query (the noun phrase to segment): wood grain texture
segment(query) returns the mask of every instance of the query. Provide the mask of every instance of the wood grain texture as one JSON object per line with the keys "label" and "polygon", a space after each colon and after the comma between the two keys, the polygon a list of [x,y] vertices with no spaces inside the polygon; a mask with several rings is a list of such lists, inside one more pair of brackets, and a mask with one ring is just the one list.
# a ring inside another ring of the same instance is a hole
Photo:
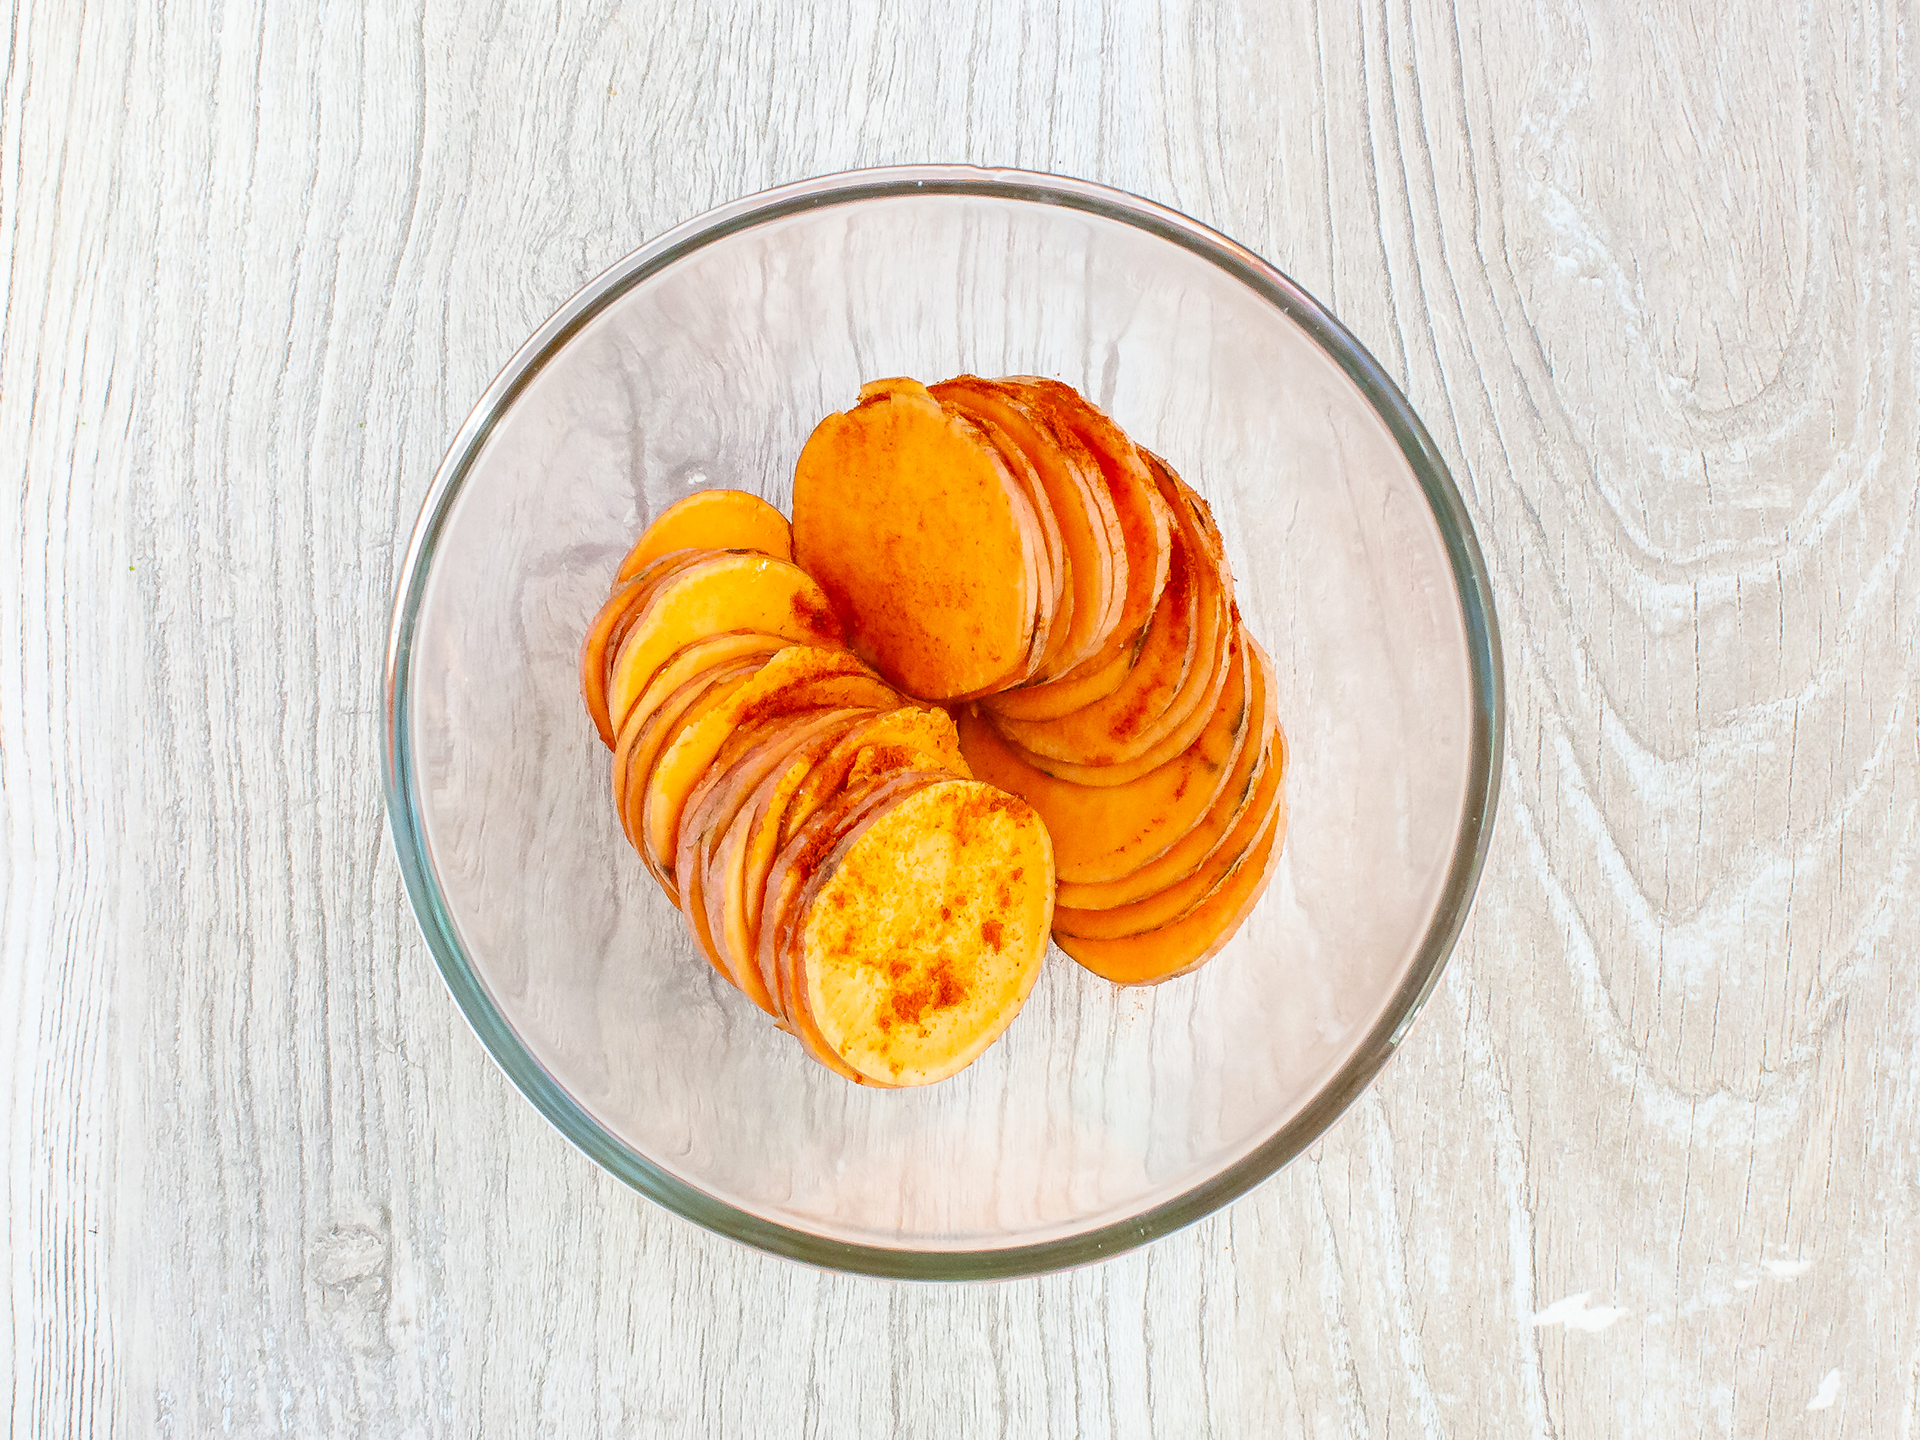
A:
{"label": "wood grain texture", "polygon": [[[395,4],[14,2],[0,100],[0,467],[16,500],[0,542],[0,798],[7,840],[0,968],[5,1244],[0,1350],[13,1435],[1534,1435],[1920,1435],[1920,555],[1920,184],[1911,5],[1381,0],[1289,6]],[[501,1079],[447,998],[406,909],[378,795],[380,660],[397,557],[443,445],[501,362],[575,286],[646,237],[731,196],[820,171],[955,158],[1084,174],[1174,204],[1259,249],[1329,302],[1402,381],[1453,467],[1486,547],[1506,635],[1512,727],[1502,814],[1476,911],[1441,991],[1385,1077],[1310,1154],[1231,1210],[1145,1252],[1069,1276],[967,1289],[894,1285],[816,1274],[712,1238],[639,1200],[575,1153]]]}

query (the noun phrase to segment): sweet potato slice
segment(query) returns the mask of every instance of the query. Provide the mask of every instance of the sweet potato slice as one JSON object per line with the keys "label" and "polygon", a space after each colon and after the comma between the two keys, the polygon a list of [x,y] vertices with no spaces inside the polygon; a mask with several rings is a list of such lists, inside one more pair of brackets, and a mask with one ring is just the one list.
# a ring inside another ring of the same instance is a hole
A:
{"label": "sweet potato slice", "polygon": [[1044,680],[1063,672],[1091,654],[1118,619],[1118,608],[1124,598],[1124,585],[1115,586],[1112,555],[1124,552],[1124,544],[1106,487],[1094,480],[1098,465],[1073,433],[1059,429],[1017,392],[977,377],[963,375],[930,388],[935,396],[980,423],[997,425],[1025,455],[1039,481],[1061,543],[1065,582],[1054,631],[1035,679]]}
{"label": "sweet potato slice", "polygon": [[823,754],[847,731],[869,716],[863,713],[845,717],[812,738],[753,790],[708,854],[706,883],[710,930],[742,989],[766,1012],[777,1013],[758,966],[759,934],[767,881],[781,844],[782,821],[789,800]]}
{"label": "sweet potato slice", "polygon": [[1059,719],[1109,696],[1125,682],[1138,652],[1137,645],[1134,650],[1124,650],[1115,654],[1102,668],[1078,676],[1065,676],[1047,683],[1008,690],[983,697],[977,702],[996,715],[1029,722]]}
{"label": "sweet potato slice", "polygon": [[1042,377],[1020,376],[1002,382],[1023,394],[1081,440],[1095,460],[1114,506],[1124,544],[1125,597],[1117,618],[1099,650],[1082,663],[1088,670],[1102,668],[1116,653],[1131,646],[1155,610],[1168,577],[1172,515],[1137,449],[1113,421],[1071,387]]}
{"label": "sweet potato slice", "polygon": [[603,743],[612,748],[615,738],[606,703],[606,680],[610,647],[616,647],[632,620],[642,598],[642,587],[638,582],[630,581],[616,586],[590,626],[582,642],[580,672],[583,700]]}
{"label": "sweet potato slice", "polygon": [[1018,485],[979,427],[944,408],[915,381],[895,380],[868,387],[853,410],[828,416],[813,432],[799,457],[794,480],[795,560],[814,576],[846,621],[854,648],[892,682],[921,699],[947,699],[993,688],[1018,674],[1030,655],[1036,579]]}
{"label": "sweet potato slice", "polygon": [[684,683],[645,719],[637,716],[624,728],[615,752],[613,778],[616,808],[630,843],[634,845],[648,871],[668,889],[644,844],[642,800],[657,756],[693,718],[737,689],[765,662],[762,655],[703,671]]}
{"label": "sweet potato slice", "polygon": [[[1222,628],[1222,641],[1212,666],[1195,666],[1188,678],[1200,691],[1185,719],[1133,759],[1106,764],[1084,764],[1037,756],[1022,750],[1023,759],[1056,778],[1094,787],[1125,785],[1171,761],[1193,743],[1211,718],[1212,708],[1230,673],[1231,639],[1240,633],[1237,616],[1229,609],[1228,624]],[[1182,700],[1179,707],[1185,710],[1187,702]]]}
{"label": "sweet potato slice", "polygon": [[[1065,675],[1096,655],[1121,624],[1128,591],[1126,535],[1098,458],[1073,429],[1059,424],[1016,385],[1003,381],[985,382],[993,394],[1027,420],[1037,453],[1057,460],[1057,477],[1063,484],[1057,495],[1062,513],[1072,517],[1075,500],[1084,512],[1086,550],[1070,550],[1075,563],[1088,558],[1097,569],[1098,594],[1103,597],[1091,622],[1076,628],[1048,661],[1039,679],[1046,680]],[[1063,542],[1067,537],[1070,523],[1063,520]]]}
{"label": "sweet potato slice", "polygon": [[729,978],[758,1003],[748,972],[757,978],[757,967],[740,931],[728,930],[730,900],[737,894],[743,871],[746,828],[741,822],[764,786],[824,736],[847,723],[858,711],[819,711],[790,717],[764,729],[761,740],[738,757],[721,782],[689,809],[683,825],[675,873],[682,890],[682,907],[700,933],[706,935]]}
{"label": "sweet potato slice", "polygon": [[961,750],[954,720],[945,710],[905,706],[877,716],[863,726],[847,733],[817,764],[790,800],[783,824],[783,841],[793,835],[822,805],[848,785],[856,765],[867,775],[886,769],[946,770],[966,777],[971,773]]}
{"label": "sweet potato slice", "polygon": [[[729,935],[737,925],[749,952],[758,955],[760,919],[772,867],[780,850],[816,812],[850,789],[855,770],[860,771],[859,789],[888,774],[908,770],[967,775],[951,719],[942,711],[907,708],[860,718],[827,737],[829,743],[810,748],[802,760],[764,787],[752,802],[743,833],[738,919],[729,918]],[[736,903],[730,891],[728,905]]]}
{"label": "sweet potato slice", "polygon": [[783,637],[755,631],[733,631],[702,637],[684,646],[659,667],[641,696],[626,710],[620,729],[623,734],[636,723],[642,723],[681,686],[702,673],[748,659],[769,657],[790,643]]}
{"label": "sweet potato slice", "polygon": [[1203,590],[1204,568],[1193,564],[1186,541],[1175,531],[1169,579],[1130,672],[1115,693],[1056,720],[1033,722],[997,716],[996,723],[1008,738],[1035,755],[1087,765],[1113,764],[1132,758],[1158,738],[1158,726],[1197,661],[1210,666],[1214,652],[1198,653],[1203,605],[1218,608],[1218,596]]}
{"label": "sweet potato slice", "polygon": [[1046,826],[1024,801],[977,781],[945,780],[912,791],[866,816],[816,869],[797,908],[786,959],[791,988],[789,1018],[803,1038],[839,1059],[867,1082],[899,1087],[936,1083],[965,1068],[1002,1034],[1032,992],[1046,948],[1055,877]]}
{"label": "sweet potato slice", "polygon": [[1177,880],[1161,890],[1126,905],[1097,909],[1056,907],[1054,925],[1057,932],[1079,938],[1118,939],[1151,931],[1172,923],[1207,896],[1234,870],[1266,828],[1277,808],[1284,812],[1284,758],[1271,754],[1273,736],[1263,734],[1255,738],[1276,762],[1263,765],[1254,795],[1220,845],[1192,873]]}
{"label": "sweet potato slice", "polygon": [[1142,447],[1135,447],[1152,475],[1163,497],[1174,510],[1176,522],[1191,525],[1220,575],[1223,589],[1231,596],[1234,584],[1223,538],[1208,503],[1163,459]]}
{"label": "sweet potato slice", "polygon": [[757,958],[763,982],[773,1002],[775,1013],[791,1021],[791,1006],[781,965],[781,946],[786,937],[783,928],[793,917],[794,907],[812,873],[831,852],[844,830],[891,798],[933,782],[939,776],[918,772],[899,772],[875,781],[858,791],[842,792],[807,821],[781,848],[769,871],[762,901]]}
{"label": "sweet potato slice", "polygon": [[751,493],[728,489],[709,489],[693,493],[670,506],[651,522],[621,565],[615,583],[626,580],[658,556],[680,549],[747,550],[786,560],[792,559],[791,529],[785,516],[775,507]]}
{"label": "sweet potato slice", "polygon": [[1065,600],[1066,564],[1058,525],[1030,459],[997,425],[949,404],[942,407],[973,422],[1000,456],[1019,491],[1021,523],[1029,532],[1029,563],[1035,568],[1034,615],[1031,626],[1028,653],[1015,678],[1003,680],[995,685],[1022,683],[1037,671],[1049,650],[1057,626],[1063,622],[1062,605]]}
{"label": "sweet potato slice", "polygon": [[582,697],[604,743],[611,748],[617,728],[608,714],[607,684],[613,659],[635,619],[645,608],[659,582],[667,575],[678,571],[701,557],[702,551],[677,551],[659,558],[628,579],[616,582],[583,639],[580,665]]}
{"label": "sweet potato slice", "polygon": [[794,954],[793,937],[804,916],[804,900],[810,898],[820,867],[835,854],[837,848],[870,818],[900,800],[945,778],[936,772],[903,771],[836,794],[784,847],[771,873],[761,915],[759,959],[775,1010],[785,1026],[818,1061],[851,1079],[861,1078],[795,1019],[798,980],[791,963]]}
{"label": "sweet potato slice", "polygon": [[[1114,693],[1060,719],[1037,723],[1005,717],[1001,726],[1020,747],[1047,758],[1086,766],[1111,765],[1139,759],[1176,731],[1219,691],[1218,674],[1231,606],[1231,577],[1223,568],[1217,537],[1197,500],[1168,469],[1148,467],[1174,521],[1168,586],[1133,668]],[[1163,638],[1168,598],[1181,592],[1183,580],[1193,595],[1196,619],[1193,661],[1172,686],[1157,643]]]}
{"label": "sweet potato slice", "polygon": [[707,864],[714,843],[720,839],[754,789],[812,738],[850,715],[845,711],[814,711],[791,714],[757,728],[758,739],[723,768],[717,762],[686,803],[673,872],[680,889],[681,908],[695,939],[720,971],[738,987],[742,983],[724,943],[724,935],[711,924],[717,907],[706,892]]}
{"label": "sweet potato slice", "polygon": [[685,725],[659,755],[649,771],[642,802],[643,848],[672,895],[680,819],[689,796],[706,774],[726,739],[741,725],[765,717],[812,709],[894,705],[900,697],[850,653],[795,645],[777,652],[741,687]]}
{"label": "sweet potato slice", "polygon": [[[1056,906],[1075,909],[1106,909],[1139,901],[1190,875],[1218,848],[1251,802],[1266,764],[1284,760],[1284,737],[1279,734],[1269,662],[1256,644],[1244,639],[1248,723],[1229,776],[1205,816],[1164,852],[1126,875],[1107,881],[1070,881],[1062,877]],[[1268,742],[1277,736],[1278,749]],[[1062,848],[1056,832],[1056,849]]]}
{"label": "sweet potato slice", "polygon": [[608,682],[608,709],[616,733],[660,666],[689,643],[721,631],[755,631],[776,635],[797,644],[833,647],[842,642],[842,629],[824,592],[803,570],[788,562],[754,554],[720,553],[705,557],[672,577],[657,590],[622,642]]}
{"label": "sweet potato slice", "polygon": [[1262,895],[1279,861],[1284,823],[1284,806],[1271,812],[1263,832],[1234,869],[1205,899],[1174,921],[1155,930],[1121,939],[1095,939],[1055,935],[1060,948],[1090,971],[1118,984],[1155,984],[1190,972],[1214,956],[1232,938]]}
{"label": "sweet potato slice", "polygon": [[1126,876],[1166,851],[1206,818],[1232,775],[1247,742],[1249,713],[1244,661],[1235,658],[1234,679],[1215,707],[1209,724],[1192,746],[1172,761],[1122,787],[1092,787],[1061,781],[1034,769],[981,716],[964,712],[959,723],[961,745],[975,776],[1028,799],[1049,826],[1062,885],[1107,882]]}

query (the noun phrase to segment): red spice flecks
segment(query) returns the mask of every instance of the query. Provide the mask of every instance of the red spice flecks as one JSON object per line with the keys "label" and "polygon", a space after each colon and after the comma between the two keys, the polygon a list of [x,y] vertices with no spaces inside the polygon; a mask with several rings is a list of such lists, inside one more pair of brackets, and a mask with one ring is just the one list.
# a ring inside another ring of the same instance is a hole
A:
{"label": "red spice flecks", "polygon": [[950,957],[942,956],[919,984],[894,990],[887,999],[884,1010],[895,1023],[914,1025],[924,1031],[932,1012],[953,1007],[965,999],[969,987],[955,974]]}
{"label": "red spice flecks", "polygon": [[823,607],[812,602],[803,589],[795,589],[790,607],[795,619],[809,632],[838,643],[844,639],[844,630],[839,618],[830,607]]}

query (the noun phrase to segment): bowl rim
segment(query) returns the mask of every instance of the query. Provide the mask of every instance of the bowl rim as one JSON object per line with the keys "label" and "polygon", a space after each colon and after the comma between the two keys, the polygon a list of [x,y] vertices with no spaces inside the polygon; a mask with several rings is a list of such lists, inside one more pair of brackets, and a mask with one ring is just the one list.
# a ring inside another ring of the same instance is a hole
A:
{"label": "bowl rim", "polygon": [[[386,661],[383,784],[394,848],[413,910],[445,984],[486,1050],[517,1089],[574,1145],[634,1190],[699,1226],[769,1253],[833,1270],[897,1279],[988,1280],[1043,1273],[1104,1260],[1196,1222],[1263,1182],[1327,1131],[1392,1056],[1437,984],[1471,905],[1492,833],[1505,731],[1503,661],[1489,575],[1462,498],[1425,427],[1378,361],[1305,289],[1243,245],[1166,206],[1095,182],[1022,170],[943,164],[872,168],[824,175],[742,197],[676,226],[622,258],[581,288],[516,351],[460,426],[428,489],[399,574]],[[536,1059],[493,1002],[464,949],[429,857],[415,795],[409,700],[414,633],[442,526],[489,434],[527,385],[577,332],[628,291],[678,260],[725,237],[799,212],[908,194],[989,196],[1086,212],[1132,226],[1178,246],[1225,271],[1299,324],[1356,384],[1392,432],[1423,490],[1449,557],[1468,647],[1472,711],[1468,775],[1461,822],[1440,896],[1412,965],[1376,1023],[1330,1081],[1276,1132],[1229,1167],[1137,1216],[1046,1241],[977,1249],[920,1249],[862,1244],[825,1237],[755,1216],[665,1171],[621,1141],[589,1114]]]}

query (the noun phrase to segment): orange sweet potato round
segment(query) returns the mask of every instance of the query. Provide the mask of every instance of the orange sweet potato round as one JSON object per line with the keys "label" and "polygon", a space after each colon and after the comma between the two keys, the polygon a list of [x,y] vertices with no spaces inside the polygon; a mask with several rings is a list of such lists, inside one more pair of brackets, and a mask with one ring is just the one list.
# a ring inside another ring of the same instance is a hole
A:
{"label": "orange sweet potato round", "polygon": [[1269,754],[1269,762],[1261,770],[1255,793],[1219,846],[1190,874],[1149,895],[1125,905],[1096,909],[1056,907],[1055,928],[1061,934],[1090,939],[1119,939],[1157,929],[1173,922],[1210,894],[1240,862],[1277,813],[1284,814],[1284,761],[1271,753],[1271,736],[1256,737]]}
{"label": "orange sweet potato round", "polygon": [[1041,483],[1045,500],[1060,536],[1067,583],[1062,597],[1061,614],[1036,679],[1044,680],[1064,672],[1092,654],[1118,621],[1125,583],[1115,584],[1113,555],[1125,556],[1119,523],[1105,485],[1097,480],[1098,465],[1073,432],[1061,429],[1015,389],[971,376],[960,376],[932,388],[932,394],[978,421],[997,425],[1027,457]]}
{"label": "orange sweet potato round", "polygon": [[664,580],[703,557],[705,551],[681,550],[656,558],[632,577],[616,582],[583,639],[580,667],[583,699],[604,743],[611,747],[617,727],[608,712],[607,688],[614,659],[630,628]]}
{"label": "orange sweet potato round", "polygon": [[706,890],[709,856],[753,791],[813,738],[852,713],[844,711],[810,711],[785,715],[755,729],[759,738],[723,767],[717,762],[687,801],[672,872],[680,889],[681,907],[696,941],[729,980],[745,989],[723,931],[712,923],[718,908]]}
{"label": "orange sweet potato round", "polygon": [[615,583],[625,581],[658,556],[680,549],[749,550],[787,561],[792,557],[791,530],[786,517],[775,507],[751,493],[728,489],[709,489],[696,492],[671,505],[649,525],[621,565]]}
{"label": "orange sweet potato round", "polygon": [[1235,679],[1214,708],[1207,727],[1193,745],[1175,759],[1124,786],[1092,787],[1054,778],[1033,768],[979,715],[967,712],[960,717],[961,746],[976,776],[1028,799],[1046,822],[1053,837],[1057,865],[1063,883],[1102,883],[1124,877],[1163,853],[1204,820],[1236,768],[1249,731],[1244,662],[1234,666]]}
{"label": "orange sweet potato round", "polygon": [[1186,974],[1214,956],[1232,938],[1264,891],[1279,861],[1284,822],[1284,807],[1271,814],[1264,831],[1234,869],[1207,897],[1171,923],[1145,933],[1118,939],[1094,939],[1056,935],[1060,948],[1093,973],[1120,984],[1154,984]]}
{"label": "orange sweet potato round", "polygon": [[644,853],[665,883],[672,887],[680,821],[687,798],[705,775],[727,739],[740,726],[766,716],[812,709],[894,705],[900,698],[854,656],[843,651],[793,645],[774,653],[742,686],[729,693],[723,702],[706,706],[661,749],[648,772],[640,804],[643,821],[641,836]]}
{"label": "orange sweet potato round", "polygon": [[1124,558],[1116,562],[1116,574],[1124,574],[1124,600],[1102,646],[1070,673],[1101,668],[1118,652],[1130,646],[1155,610],[1168,577],[1172,515],[1140,453],[1113,421],[1071,387],[1041,377],[1021,376],[1000,382],[1022,394],[1080,440],[1094,459],[1112,502],[1124,545]]}
{"label": "orange sweet potato round", "polygon": [[1029,996],[1045,953],[1053,896],[1051,849],[1046,827],[1026,803],[980,782],[952,779],[921,786],[890,800],[844,833],[814,871],[789,915],[783,955],[788,1017],[810,1049],[831,1054],[866,1082],[890,1086],[924,1085],[945,1079],[971,1063],[1005,1030]]}
{"label": "orange sweet potato round", "polygon": [[1206,814],[1161,854],[1123,876],[1107,881],[1072,881],[1062,876],[1057,905],[1077,909],[1104,909],[1136,902],[1191,874],[1220,845],[1251,802],[1266,763],[1284,763],[1285,745],[1276,717],[1269,663],[1257,645],[1245,640],[1248,723],[1232,770]]}
{"label": "orange sweet potato round", "polygon": [[869,716],[867,711],[840,720],[806,742],[788,761],[753,790],[714,849],[709,864],[710,922],[743,990],[765,1011],[778,1013],[758,968],[759,936],[767,883],[782,842],[782,821],[794,792],[841,735]]}
{"label": "orange sweet potato round", "polygon": [[628,838],[650,872],[676,902],[676,895],[645,846],[643,802],[654,765],[661,751],[706,709],[725,700],[766,662],[762,655],[707,670],[682,685],[647,718],[636,716],[623,730],[615,755],[614,782],[616,807]]}
{"label": "orange sweet potato round", "polygon": [[[1228,624],[1222,627],[1215,660],[1209,665],[1197,665],[1189,671],[1188,683],[1199,691],[1184,720],[1133,758],[1106,764],[1084,764],[1035,756],[1023,750],[1024,758],[1053,777],[1089,786],[1115,786],[1127,784],[1171,761],[1193,743],[1210,719],[1212,708],[1231,671],[1232,638],[1240,633],[1237,616],[1229,614]],[[1178,707],[1185,711],[1189,702],[1181,700]]]}
{"label": "orange sweet potato round", "polygon": [[840,644],[844,633],[823,591],[807,574],[791,563],[756,554],[710,552],[662,582],[630,627],[612,665],[607,686],[607,706],[616,734],[660,667],[674,654],[695,641],[726,631],[756,631],[779,636],[791,643],[832,647]]}
{"label": "orange sweet potato round", "polygon": [[964,776],[969,774],[952,717],[945,710],[905,707],[877,715],[845,733],[832,749],[825,754],[793,794],[783,822],[783,839],[791,837],[820,807],[854,781],[855,767],[871,775],[889,768],[951,771]]}
{"label": "orange sweet potato round", "polygon": [[892,799],[934,781],[939,776],[922,772],[902,771],[876,779],[861,789],[843,792],[809,818],[781,849],[770,870],[763,899],[757,958],[763,979],[778,1014],[792,1022],[793,1006],[789,975],[782,969],[781,956],[788,929],[797,917],[798,902],[810,878],[848,829]]}
{"label": "orange sweet potato round", "polygon": [[1018,675],[1030,657],[1037,579],[1026,503],[1006,465],[977,425],[943,407],[916,382],[900,380],[869,387],[859,405],[823,419],[803,448],[793,479],[795,560],[820,584],[847,625],[853,646],[888,680],[922,699],[947,699],[988,690]]}
{"label": "orange sweet potato round", "polygon": [[1194,562],[1184,538],[1177,530],[1172,536],[1169,578],[1128,675],[1113,693],[1058,719],[1034,722],[998,716],[995,722],[1008,738],[1035,755],[1087,765],[1115,764],[1135,757],[1164,733],[1163,719],[1196,662],[1210,667],[1214,660],[1214,649],[1199,650],[1204,619],[1217,623],[1218,596],[1208,587],[1210,571]]}

